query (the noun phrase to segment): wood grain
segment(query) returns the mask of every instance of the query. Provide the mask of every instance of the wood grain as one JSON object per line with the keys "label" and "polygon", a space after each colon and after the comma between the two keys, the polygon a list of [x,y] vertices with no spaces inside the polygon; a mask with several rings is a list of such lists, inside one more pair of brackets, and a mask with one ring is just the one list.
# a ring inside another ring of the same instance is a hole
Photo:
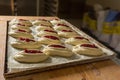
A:
{"label": "wood grain", "polygon": [[[116,63],[111,60],[105,60],[107,61],[103,61],[91,63],[82,65],[78,65],[64,68],[48,71],[46,72],[36,73],[24,76],[18,77],[7,79],[8,80],[120,80],[120,66],[116,64]],[[0,43],[0,72],[1,70],[0,75],[0,80],[5,80],[3,76],[4,67],[5,47],[6,35],[5,37],[6,33],[6,21],[14,18],[14,16],[0,16],[0,40],[1,38]],[[17,18],[32,19],[37,19],[41,17],[19,17],[21,16],[17,17]],[[48,17],[48,19],[51,19],[56,18],[58,17]],[[43,16],[42,18],[44,18]]]}

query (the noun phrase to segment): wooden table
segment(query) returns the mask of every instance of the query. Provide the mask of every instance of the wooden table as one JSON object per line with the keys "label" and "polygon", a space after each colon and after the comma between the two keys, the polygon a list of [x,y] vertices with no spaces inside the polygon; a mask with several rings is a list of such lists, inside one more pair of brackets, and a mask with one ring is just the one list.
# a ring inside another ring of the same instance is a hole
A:
{"label": "wooden table", "polygon": [[[31,74],[29,75],[19,77],[8,79],[9,80],[120,80],[120,66],[116,64],[116,63],[111,60],[107,60],[103,61],[96,62],[80,65],[72,66],[64,68],[52,70],[44,72]],[[0,80],[5,80],[3,76],[4,67],[5,47],[6,35],[5,37],[6,33],[6,21],[15,18],[15,16],[0,16],[0,72],[1,70],[0,75]],[[17,18],[32,19],[37,19],[40,17],[23,17],[17,16]],[[51,19],[56,18],[58,17],[48,17],[48,19]]]}

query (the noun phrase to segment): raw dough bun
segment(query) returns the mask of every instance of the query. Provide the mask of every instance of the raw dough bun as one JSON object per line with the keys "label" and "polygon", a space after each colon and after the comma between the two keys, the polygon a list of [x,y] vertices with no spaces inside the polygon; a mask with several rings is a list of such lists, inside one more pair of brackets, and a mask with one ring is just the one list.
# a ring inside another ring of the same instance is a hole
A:
{"label": "raw dough bun", "polygon": [[14,30],[22,29],[27,31],[30,32],[32,30],[30,28],[24,25],[18,24],[14,25],[11,25],[11,28]]}
{"label": "raw dough bun", "polygon": [[18,41],[14,41],[16,42],[12,42],[11,45],[13,47],[19,49],[39,49],[41,46],[42,45],[38,42],[37,41],[33,42],[28,42]]}
{"label": "raw dough bun", "polygon": [[[57,38],[57,39],[45,38],[47,37],[43,36],[42,37],[38,39],[38,42],[42,44],[61,44],[60,40],[59,39],[57,36],[52,36]],[[47,36],[49,36],[48,34]]]}
{"label": "raw dough bun", "polygon": [[53,30],[53,28],[49,26],[42,26],[40,25],[35,28],[37,31],[46,30]]}
{"label": "raw dough bun", "polygon": [[55,19],[50,22],[54,25],[59,24],[64,24],[66,23],[62,20],[58,19]]}
{"label": "raw dough bun", "polygon": [[42,19],[38,20],[35,20],[33,23],[33,25],[38,25],[36,26],[41,25],[52,26],[52,23],[51,25],[50,21]]}
{"label": "raw dough bun", "polygon": [[[90,56],[100,56],[104,54],[102,50],[97,47],[95,48],[80,46],[84,44],[79,44],[81,45],[74,46],[72,51],[78,54]],[[94,44],[89,44],[92,45]]]}
{"label": "raw dough bun", "polygon": [[[60,37],[68,38],[73,37],[79,36],[76,32],[72,31],[73,32],[67,32],[59,31],[58,34]],[[70,29],[70,31],[71,31],[71,30]]]}
{"label": "raw dough bun", "polygon": [[[43,52],[48,55],[55,56],[69,57],[73,55],[72,51],[68,50],[67,48],[63,46],[63,48],[59,47],[51,47],[51,45],[49,45],[43,49]],[[57,46],[61,46],[63,45],[58,45],[57,43]],[[56,46],[56,44],[54,44],[52,45]]]}
{"label": "raw dough bun", "polygon": [[49,30],[54,32],[49,32],[45,30],[41,31],[36,35],[39,37],[47,35],[58,36],[58,35],[55,31],[51,30]]}
{"label": "raw dough bun", "polygon": [[27,53],[24,51],[20,51],[22,52],[17,53],[14,57],[15,60],[19,62],[31,63],[35,63],[39,62],[44,61],[47,59],[48,59],[48,55],[47,55],[43,53]]}
{"label": "raw dough bun", "polygon": [[14,19],[10,21],[9,25],[20,24],[30,27],[32,26],[32,24],[29,20],[21,19]]}
{"label": "raw dough bun", "polygon": [[70,27],[65,24],[58,24],[53,27],[54,29],[59,31],[64,30],[70,30]]}
{"label": "raw dough bun", "polygon": [[32,34],[31,33],[23,32],[10,32],[9,35],[15,38],[21,38],[19,37],[25,38],[29,38],[33,39],[34,38]]}
{"label": "raw dough bun", "polygon": [[65,43],[72,45],[84,44],[85,43],[90,43],[89,40],[88,40],[85,38],[78,36],[80,37],[73,37],[66,40]]}

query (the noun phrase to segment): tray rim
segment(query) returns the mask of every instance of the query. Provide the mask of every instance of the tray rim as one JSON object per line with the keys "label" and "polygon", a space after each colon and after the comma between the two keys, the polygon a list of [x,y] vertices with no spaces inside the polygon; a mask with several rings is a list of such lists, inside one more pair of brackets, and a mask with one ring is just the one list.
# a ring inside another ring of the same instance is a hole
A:
{"label": "tray rim", "polygon": [[93,59],[88,60],[90,59],[80,61],[76,61],[64,63],[51,66],[44,67],[40,68],[39,67],[35,68],[33,68],[21,71],[15,72],[8,72],[7,74],[8,68],[8,64],[7,66],[8,58],[7,59],[8,54],[7,56],[8,52],[7,46],[8,44],[8,33],[9,21],[6,22],[7,26],[6,33],[6,42],[5,49],[6,47],[5,51],[5,55],[4,66],[4,74],[3,74],[5,78],[11,78],[21,76],[35,73],[40,72],[47,71],[48,70],[62,68],[76,65],[81,64],[89,63],[99,61],[110,59],[115,56],[116,56],[115,52],[114,51],[110,49],[106,46],[92,37],[87,34],[79,29],[75,26],[73,25],[69,22],[65,20],[66,24],[67,22],[68,24],[73,26],[73,28],[74,26],[76,30],[77,29],[85,35],[88,36],[88,37],[96,42],[97,42],[97,44],[107,49],[108,50],[112,51],[113,53],[113,54],[108,56],[107,54],[107,56],[103,56],[97,57]]}

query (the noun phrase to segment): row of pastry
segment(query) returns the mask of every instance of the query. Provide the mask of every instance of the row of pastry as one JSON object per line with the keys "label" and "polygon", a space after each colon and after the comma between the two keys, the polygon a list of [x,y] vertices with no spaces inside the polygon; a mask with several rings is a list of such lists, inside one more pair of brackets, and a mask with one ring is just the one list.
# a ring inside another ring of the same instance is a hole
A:
{"label": "row of pastry", "polygon": [[[68,25],[64,23],[64,21],[56,19],[57,20],[52,20],[51,22],[47,20],[42,19],[36,20],[33,22],[32,23],[28,20],[21,19],[11,20],[10,25],[12,30],[13,31],[9,33],[10,36],[16,39],[16,41],[11,43],[11,46],[15,48],[15,49],[19,49],[23,50],[21,51],[14,56],[14,59],[20,62],[38,62],[43,61],[47,59],[48,59],[49,55],[52,56],[56,55],[59,56],[69,57],[73,55],[74,53],[91,56],[98,56],[103,55],[103,54],[102,50],[98,48],[95,44],[92,43],[87,39],[81,36],[71,29]],[[67,47],[63,45],[66,44],[73,45],[72,51],[67,48]],[[31,28],[34,24],[35,28],[35,30],[38,32],[35,34],[33,34]],[[41,52],[40,48],[41,48],[44,43],[46,45]],[[37,35],[38,39],[36,40],[34,37],[34,35]],[[63,38],[65,38],[65,41],[63,42],[61,42],[62,37]]]}

